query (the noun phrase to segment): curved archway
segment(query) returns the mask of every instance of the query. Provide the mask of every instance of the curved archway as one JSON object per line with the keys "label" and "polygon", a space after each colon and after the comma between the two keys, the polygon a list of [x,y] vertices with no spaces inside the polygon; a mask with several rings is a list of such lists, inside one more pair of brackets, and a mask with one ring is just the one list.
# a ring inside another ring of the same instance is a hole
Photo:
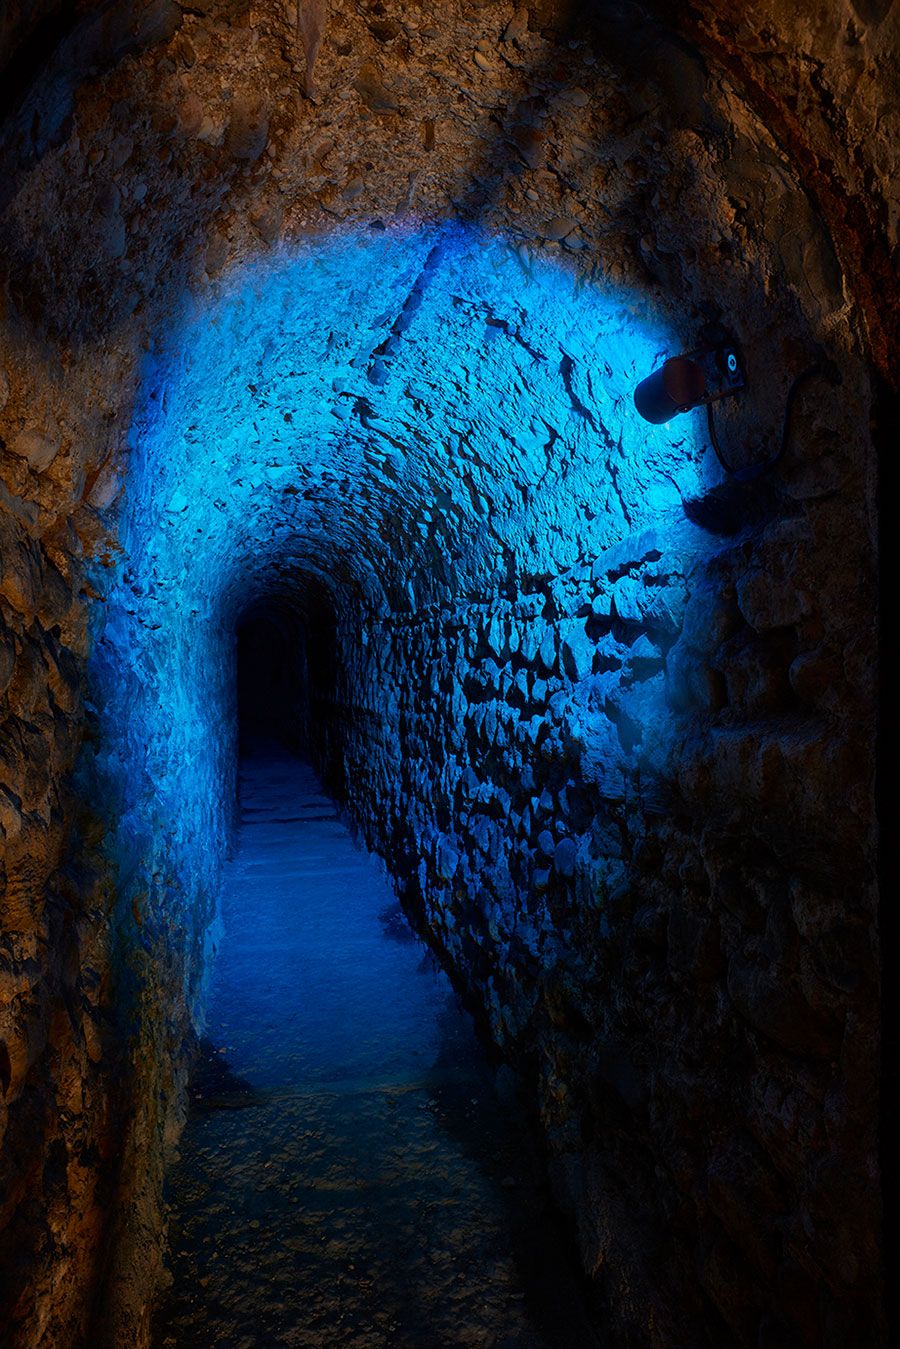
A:
{"label": "curved archway", "polygon": [[[583,285],[564,267],[523,260],[505,241],[454,229],[439,241],[406,231],[339,238],[238,275],[209,313],[201,308],[174,350],[156,357],[135,434],[128,508],[119,533],[128,560],[119,588],[109,593],[107,626],[95,649],[95,670],[110,728],[120,727],[157,782],[156,804],[169,797],[188,839],[199,836],[190,801],[206,817],[222,764],[221,745],[236,618],[258,595],[273,594],[302,608],[311,585],[333,606],[342,641],[400,622],[407,635],[437,629],[474,603],[486,614],[498,589],[538,649],[548,628],[540,614],[547,603],[563,612],[573,604],[547,588],[553,576],[574,595],[594,559],[620,544],[622,572],[656,565],[650,588],[627,599],[598,574],[595,626],[627,625],[633,640],[645,617],[661,646],[646,645],[641,715],[664,716],[660,654],[677,631],[686,575],[709,539],[684,518],[681,498],[697,496],[712,466],[689,428],[648,428],[635,416],[629,393],[641,371],[659,360],[665,342],[635,305]],[[582,614],[561,657],[548,657],[544,675],[584,682],[594,672]],[[366,656],[357,639],[340,663],[354,669]],[[621,668],[623,645],[611,637],[610,667]],[[484,634],[496,658],[511,639]],[[646,688],[653,673],[659,709],[652,714]],[[116,745],[111,757],[124,763],[129,751]]]}

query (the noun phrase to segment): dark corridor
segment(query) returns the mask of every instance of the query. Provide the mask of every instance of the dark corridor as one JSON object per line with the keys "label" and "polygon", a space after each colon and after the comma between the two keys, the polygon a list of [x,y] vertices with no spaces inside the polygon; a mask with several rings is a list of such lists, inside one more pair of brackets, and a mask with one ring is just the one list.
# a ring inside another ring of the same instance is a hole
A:
{"label": "dark corridor", "polygon": [[215,963],[202,1056],[192,1080],[190,1114],[169,1183],[171,1284],[157,1309],[153,1342],[157,1349],[270,1349],[274,1346],[421,1346],[431,1349],[484,1345],[521,1349],[590,1349],[595,1343],[568,1251],[527,1137],[501,1105],[469,1018],[460,1010],[447,979],[412,932],[379,863],[354,842],[309,766],[285,748],[287,674],[296,671],[278,624],[263,616],[243,625],[239,642],[241,824],[238,851],[229,865],[223,903],[224,933]]}

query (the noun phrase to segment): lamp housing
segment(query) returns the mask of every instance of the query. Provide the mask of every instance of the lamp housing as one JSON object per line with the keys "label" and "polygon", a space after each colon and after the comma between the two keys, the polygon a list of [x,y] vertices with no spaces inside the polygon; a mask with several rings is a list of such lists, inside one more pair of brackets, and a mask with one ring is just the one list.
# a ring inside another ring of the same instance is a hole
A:
{"label": "lamp housing", "polygon": [[634,391],[634,403],[639,414],[650,423],[663,424],[678,414],[731,395],[744,387],[744,374],[737,349],[732,343],[717,347],[696,350],[670,358],[658,369],[638,384]]}

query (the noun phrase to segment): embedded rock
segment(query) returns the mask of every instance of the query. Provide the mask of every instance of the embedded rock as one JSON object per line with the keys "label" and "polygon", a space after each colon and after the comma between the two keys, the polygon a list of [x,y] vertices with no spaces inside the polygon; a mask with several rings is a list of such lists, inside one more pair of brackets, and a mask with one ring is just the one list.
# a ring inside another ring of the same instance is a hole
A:
{"label": "embedded rock", "polygon": [[57,427],[52,430],[33,428],[26,428],[14,437],[10,445],[11,452],[25,459],[34,471],[40,473],[49,467],[57,455],[60,445],[60,436]]}

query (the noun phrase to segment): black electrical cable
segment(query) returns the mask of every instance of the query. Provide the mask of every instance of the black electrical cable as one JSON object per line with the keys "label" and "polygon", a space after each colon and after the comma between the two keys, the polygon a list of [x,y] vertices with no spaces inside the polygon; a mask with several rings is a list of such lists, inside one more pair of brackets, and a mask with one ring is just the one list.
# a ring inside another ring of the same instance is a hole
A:
{"label": "black electrical cable", "polygon": [[778,450],[769,460],[761,464],[749,465],[742,469],[735,469],[726,462],[716,435],[712,402],[706,403],[709,436],[718,461],[729,476],[743,478],[757,477],[774,467],[784,455],[788,442],[794,404],[798,390],[805,381],[816,374],[822,374],[834,387],[842,381],[835,362],[825,361],[813,364],[798,375],[792,383],[787,395],[781,438]]}
{"label": "black electrical cable", "polygon": [[723,469],[730,477],[734,471],[726,461],[722,453],[717,437],[715,429],[713,409],[713,402],[708,402],[706,406],[709,436],[715,453],[718,460]]}

